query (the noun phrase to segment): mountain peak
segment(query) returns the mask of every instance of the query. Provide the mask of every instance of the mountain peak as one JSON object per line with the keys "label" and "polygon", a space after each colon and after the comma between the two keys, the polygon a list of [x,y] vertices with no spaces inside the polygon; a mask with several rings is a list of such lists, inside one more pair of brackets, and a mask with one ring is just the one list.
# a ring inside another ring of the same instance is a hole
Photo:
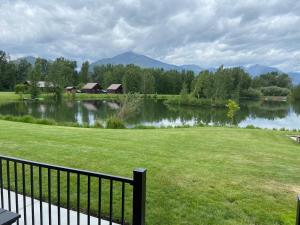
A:
{"label": "mountain peak", "polygon": [[111,58],[107,58],[99,60],[91,64],[90,68],[92,69],[96,66],[111,64],[114,65],[126,65],[133,64],[139,66],[143,68],[161,68],[167,70],[172,70],[172,69],[176,70],[180,70],[180,67],[175,65],[169,64],[156,60],[144,55],[136,53],[132,51],[128,51],[121,54],[115,56]]}

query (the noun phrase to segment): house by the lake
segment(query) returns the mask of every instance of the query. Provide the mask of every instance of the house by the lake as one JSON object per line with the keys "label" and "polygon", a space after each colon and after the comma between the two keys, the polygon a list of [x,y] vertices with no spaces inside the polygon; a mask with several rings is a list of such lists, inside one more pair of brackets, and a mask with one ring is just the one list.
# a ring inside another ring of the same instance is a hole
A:
{"label": "house by the lake", "polygon": [[[53,83],[44,81],[38,81],[37,83],[37,87],[42,91],[48,91],[52,89],[53,87],[54,89],[54,87]],[[31,81],[25,81],[24,84],[28,86],[28,87],[31,86]]]}
{"label": "house by the lake", "polygon": [[99,83],[88,83],[86,84],[85,84],[83,88],[81,90],[82,93],[100,93],[101,89],[101,87]]}
{"label": "house by the lake", "polygon": [[107,89],[107,93],[123,93],[123,91],[122,84],[111,84]]}
{"label": "house by the lake", "polygon": [[77,88],[73,86],[69,86],[65,88],[65,92],[68,93],[76,93],[77,89]]}

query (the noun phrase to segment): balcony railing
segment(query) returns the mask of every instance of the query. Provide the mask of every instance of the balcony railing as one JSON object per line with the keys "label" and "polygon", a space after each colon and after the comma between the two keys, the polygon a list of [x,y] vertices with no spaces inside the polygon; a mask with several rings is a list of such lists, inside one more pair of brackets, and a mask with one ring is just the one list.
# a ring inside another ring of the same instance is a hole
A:
{"label": "balcony railing", "polygon": [[[43,225],[61,225],[62,223],[62,217],[67,220],[63,224],[72,225],[94,225],[97,218],[97,224],[100,225],[104,221],[110,224],[116,223],[122,224],[145,225],[146,179],[146,169],[137,169],[133,171],[133,178],[129,178],[64,167],[46,164],[4,156],[0,156],[0,186],[1,208],[20,213],[22,217],[18,224],[30,225],[34,225],[38,224]],[[83,216],[85,221],[82,221]]]}

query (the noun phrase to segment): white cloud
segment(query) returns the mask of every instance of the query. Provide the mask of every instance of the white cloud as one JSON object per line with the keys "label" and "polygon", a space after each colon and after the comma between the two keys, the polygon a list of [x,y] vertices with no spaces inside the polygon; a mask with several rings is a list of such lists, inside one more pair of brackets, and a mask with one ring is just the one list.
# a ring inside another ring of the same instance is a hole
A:
{"label": "white cloud", "polygon": [[18,57],[22,55],[37,55],[48,58],[63,56],[81,61],[86,59],[95,60],[105,57],[109,57],[127,50],[131,50],[163,60],[170,63],[182,64],[193,63],[206,67],[210,66],[227,65],[253,64],[258,63],[278,67],[284,70],[300,70],[300,1],[288,0],[283,2],[278,0],[247,0],[243,1],[225,0],[167,0],[163,1],[143,0],[118,0],[114,1],[104,0],[51,0],[47,1],[33,0],[2,0],[0,4],[0,48],[8,52],[14,57]]}

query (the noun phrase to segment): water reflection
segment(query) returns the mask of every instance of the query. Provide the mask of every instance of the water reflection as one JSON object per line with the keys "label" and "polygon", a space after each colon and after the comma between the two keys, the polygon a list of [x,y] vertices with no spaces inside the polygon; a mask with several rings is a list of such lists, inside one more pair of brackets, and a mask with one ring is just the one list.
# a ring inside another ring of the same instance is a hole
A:
{"label": "water reflection", "polygon": [[[38,118],[50,118],[60,122],[76,122],[80,124],[86,123],[92,125],[98,120],[103,123],[110,117],[117,113],[121,105],[115,101],[108,101],[92,100],[90,101],[81,101],[45,102],[34,102],[30,101],[20,102],[13,102],[0,105],[0,114],[18,116],[27,115],[31,115]],[[208,124],[225,125],[231,123],[230,119],[226,117],[227,109],[220,109],[200,107],[191,107],[169,106],[165,105],[161,100],[145,100],[142,104],[141,110],[139,114],[126,120],[127,127],[131,127],[139,124],[158,127],[165,126],[194,125],[200,123]],[[282,102],[245,101],[240,103],[241,109],[237,114],[234,122],[242,127],[252,125],[264,128],[279,128],[300,129],[300,104],[296,102],[288,103]]]}

